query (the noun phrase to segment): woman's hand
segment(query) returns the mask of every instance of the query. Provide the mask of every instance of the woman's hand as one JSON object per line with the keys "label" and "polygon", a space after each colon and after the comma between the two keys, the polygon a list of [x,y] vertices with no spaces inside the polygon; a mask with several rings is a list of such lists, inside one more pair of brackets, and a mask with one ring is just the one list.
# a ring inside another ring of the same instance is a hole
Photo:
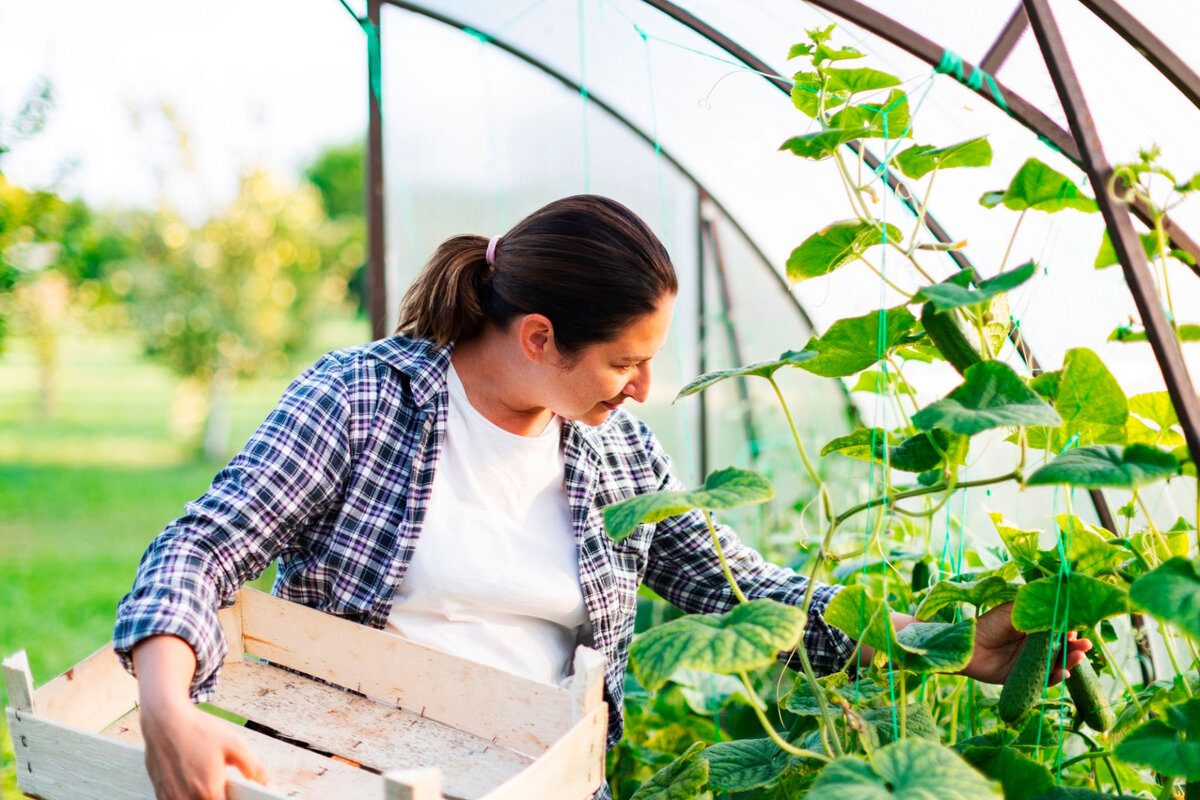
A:
{"label": "woman's hand", "polygon": [[196,669],[196,658],[191,646],[181,638],[170,635],[155,635],[139,641],[133,649],[132,655],[138,680],[140,716],[146,749],[146,765],[158,800],[226,800],[226,766],[235,766],[250,780],[269,786],[269,779],[264,765],[245,740],[230,728],[227,723],[195,707],[188,698],[188,687]]}
{"label": "woman's hand", "polygon": [[[972,658],[961,674],[985,682],[999,684],[1006,680],[1022,648],[1027,634],[1014,628],[1011,621],[1012,601],[991,609],[977,619],[975,645]],[[1055,655],[1048,685],[1057,684],[1067,677],[1070,670],[1083,660],[1086,652],[1092,648],[1092,641],[1078,638],[1074,632],[1069,632],[1065,660],[1060,648]]]}
{"label": "woman's hand", "polygon": [[226,766],[235,766],[249,779],[265,785],[269,779],[264,765],[245,740],[229,728],[229,724],[187,703],[172,707],[142,708],[141,718],[146,750],[146,764],[158,800],[226,800]]}

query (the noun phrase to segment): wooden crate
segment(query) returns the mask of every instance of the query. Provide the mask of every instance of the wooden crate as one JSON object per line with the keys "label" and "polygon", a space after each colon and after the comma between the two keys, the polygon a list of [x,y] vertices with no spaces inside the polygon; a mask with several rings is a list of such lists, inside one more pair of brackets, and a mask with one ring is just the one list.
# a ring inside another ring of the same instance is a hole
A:
{"label": "wooden crate", "polygon": [[[227,723],[247,739],[266,764],[275,786],[269,790],[245,779],[233,768],[228,769],[228,797],[243,800],[298,798],[417,800],[526,800],[530,798],[589,799],[603,781],[607,708],[602,696],[604,657],[582,646],[575,652],[574,673],[564,688],[537,683],[247,588],[219,616],[230,645],[213,705],[306,743],[311,750]],[[28,795],[53,800],[117,800],[155,797],[145,767],[135,681],[120,665],[110,644],[35,691],[24,651],[3,662],[11,706],[5,710],[15,751],[18,787]],[[362,698],[306,676],[361,692]]]}

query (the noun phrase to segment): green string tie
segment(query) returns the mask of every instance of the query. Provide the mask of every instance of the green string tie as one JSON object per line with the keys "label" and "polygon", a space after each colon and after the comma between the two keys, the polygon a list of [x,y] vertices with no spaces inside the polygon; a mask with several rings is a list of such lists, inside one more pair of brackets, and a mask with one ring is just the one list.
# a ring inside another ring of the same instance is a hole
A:
{"label": "green string tie", "polygon": [[492,37],[485,33],[469,27],[463,27],[462,30],[465,34],[477,39],[481,42],[486,44],[492,41]]}
{"label": "green string tie", "polygon": [[935,68],[936,73],[951,75],[961,83],[975,91],[980,92],[985,82],[995,102],[1005,113],[1011,113],[1003,96],[992,76],[985,71],[978,67],[971,67],[971,73],[968,77],[964,77],[964,61],[959,55],[947,49],[943,51],[941,60]]}
{"label": "green string tie", "polygon": [[381,101],[381,54],[379,28],[365,16],[360,17],[346,0],[338,0],[344,9],[356,20],[367,36],[368,56],[369,84],[372,95],[376,101]]}

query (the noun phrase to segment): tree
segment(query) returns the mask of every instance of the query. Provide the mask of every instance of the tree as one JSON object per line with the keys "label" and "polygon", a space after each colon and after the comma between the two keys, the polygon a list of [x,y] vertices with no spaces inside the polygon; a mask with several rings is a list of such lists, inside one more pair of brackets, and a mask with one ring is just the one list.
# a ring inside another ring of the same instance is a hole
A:
{"label": "tree", "polygon": [[348,223],[331,221],[322,209],[318,193],[310,186],[288,187],[261,170],[243,176],[237,196],[229,208],[194,229],[169,211],[146,217],[142,253],[131,266],[129,295],[132,313],[148,354],[169,366],[205,401],[203,451],[208,458],[222,458],[229,441],[229,393],[237,379],[284,372],[290,356],[307,343],[317,315],[345,301],[348,275],[362,262],[362,246],[350,234]]}

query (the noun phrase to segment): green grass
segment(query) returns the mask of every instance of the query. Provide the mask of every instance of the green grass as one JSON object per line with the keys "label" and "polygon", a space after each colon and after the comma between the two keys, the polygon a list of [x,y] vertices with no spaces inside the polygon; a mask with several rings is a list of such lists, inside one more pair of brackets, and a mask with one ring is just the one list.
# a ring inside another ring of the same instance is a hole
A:
{"label": "green grass", "polygon": [[[41,685],[110,640],[117,601],[130,588],[139,558],[150,540],[182,511],[183,504],[201,494],[222,463],[197,460],[195,445],[170,432],[176,380],[168,371],[143,357],[133,336],[124,332],[102,334],[78,329],[64,333],[60,369],[60,406],[53,420],[39,415],[37,368],[30,345],[18,337],[10,339],[0,359],[0,657],[26,649],[36,685]],[[234,392],[231,455],[269,411],[288,382],[321,352],[370,338],[365,322],[335,321],[322,326],[310,351],[296,360],[289,374],[241,383]],[[5,724],[0,726],[0,796],[17,796],[12,750]],[[0,685],[0,706],[8,704],[5,689]],[[255,584],[269,589],[269,574]]]}

